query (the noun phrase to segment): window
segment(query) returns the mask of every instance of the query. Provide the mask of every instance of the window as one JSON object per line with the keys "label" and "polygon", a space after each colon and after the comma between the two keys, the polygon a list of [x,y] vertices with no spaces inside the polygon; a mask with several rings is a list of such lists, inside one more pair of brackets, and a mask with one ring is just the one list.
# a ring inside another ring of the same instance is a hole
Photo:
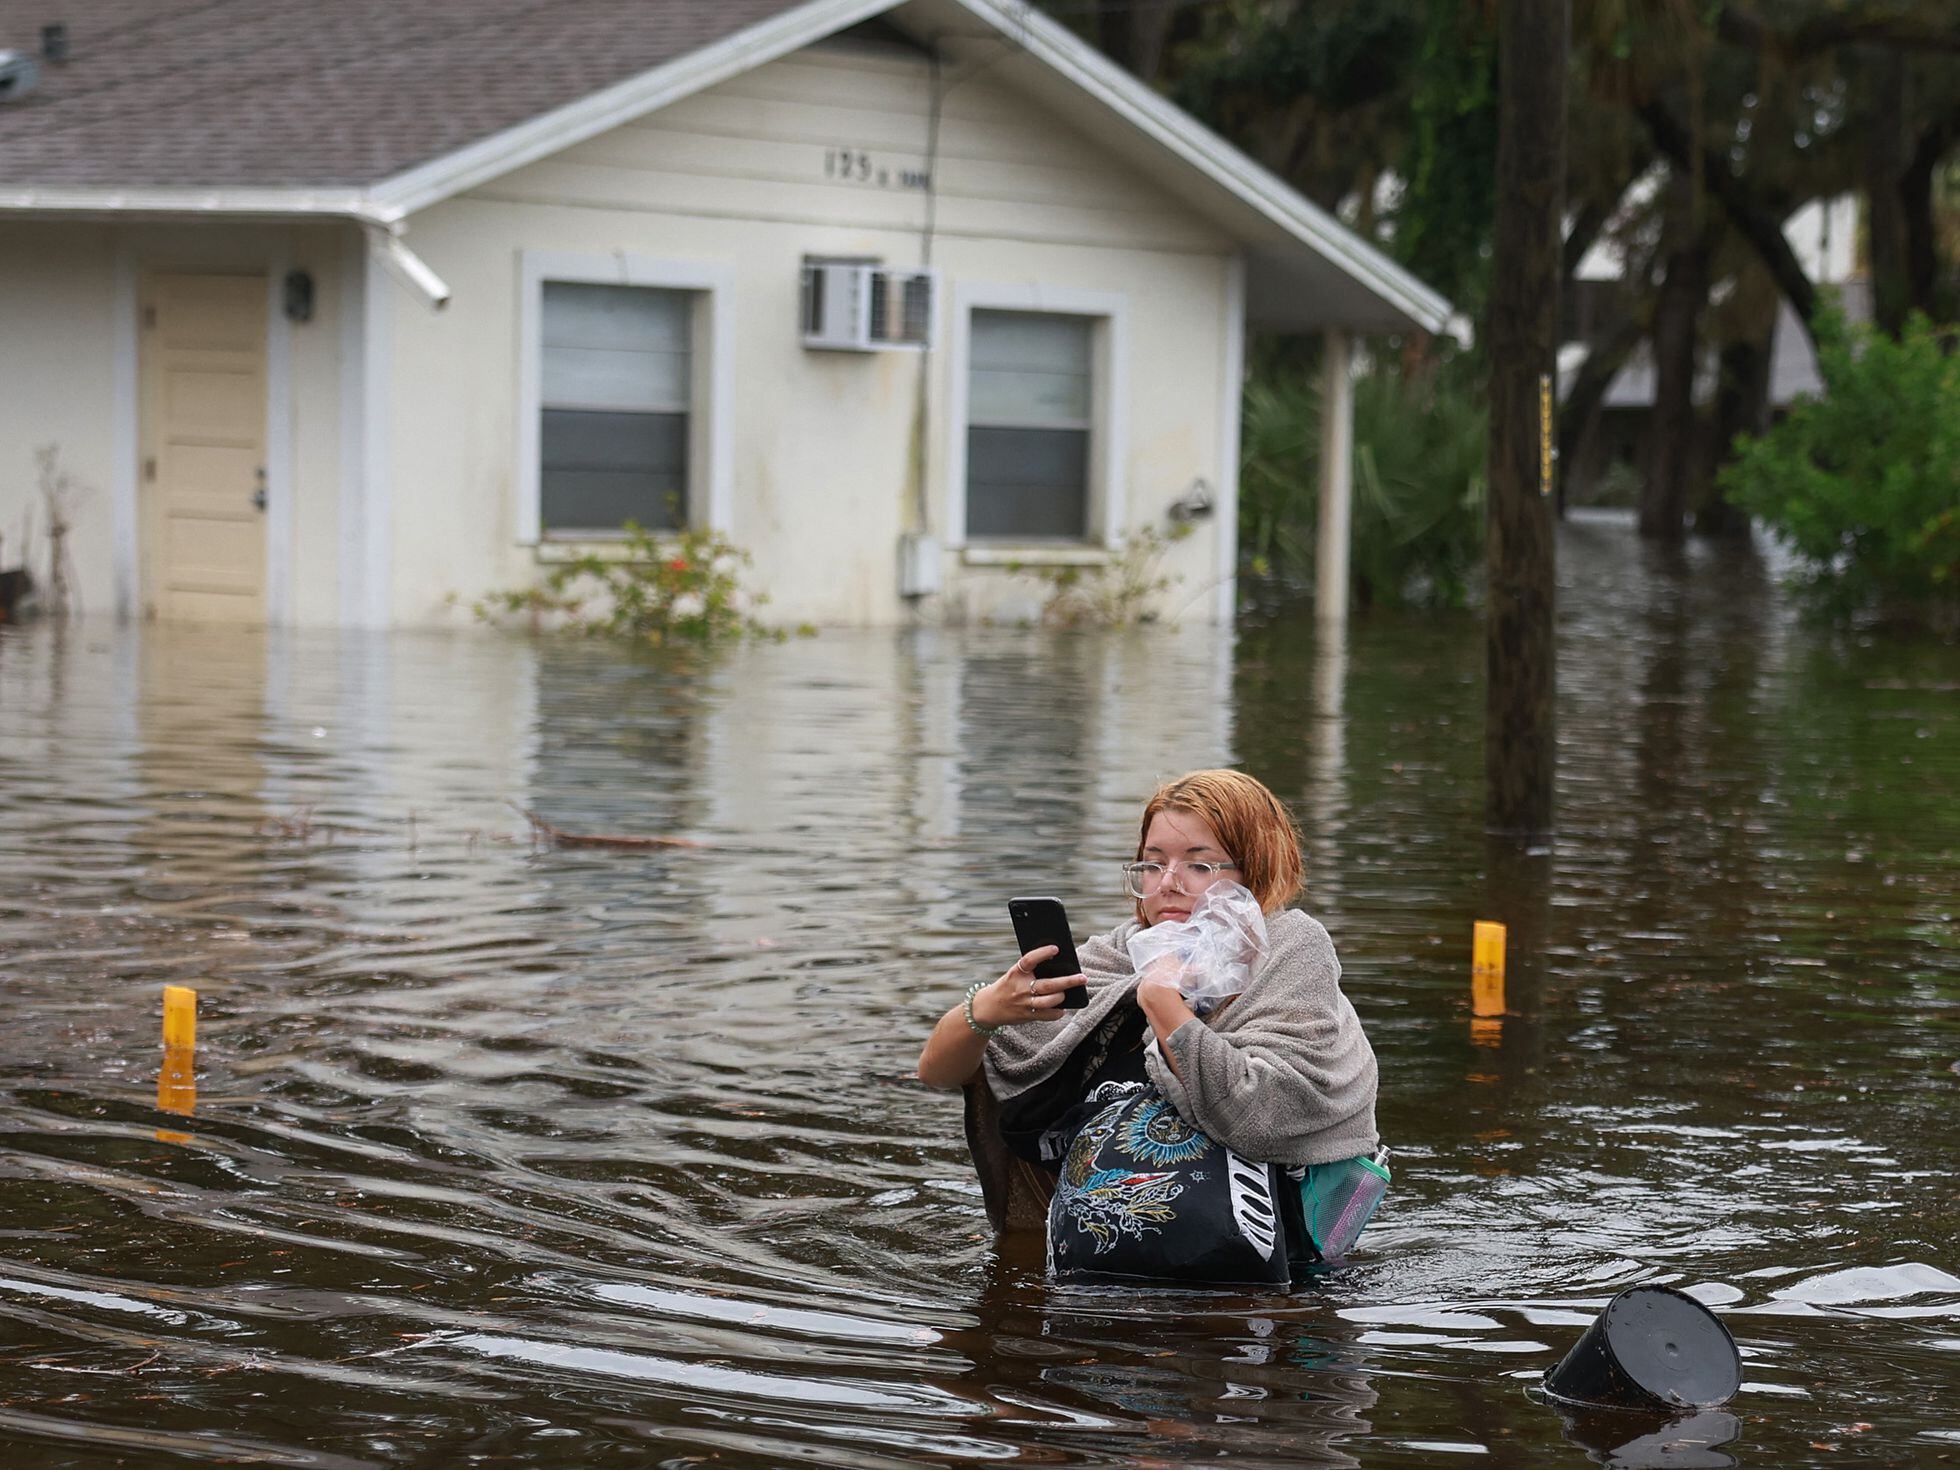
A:
{"label": "window", "polygon": [[1090,483],[1095,392],[1092,370],[1096,319],[1083,315],[974,309],[969,338],[966,467],[966,534],[975,539],[1087,539],[1090,528]]}
{"label": "window", "polygon": [[660,288],[545,281],[542,291],[539,467],[540,514],[544,530],[553,535],[619,531],[628,519],[650,529],[674,529],[690,519],[689,501],[694,292]]}

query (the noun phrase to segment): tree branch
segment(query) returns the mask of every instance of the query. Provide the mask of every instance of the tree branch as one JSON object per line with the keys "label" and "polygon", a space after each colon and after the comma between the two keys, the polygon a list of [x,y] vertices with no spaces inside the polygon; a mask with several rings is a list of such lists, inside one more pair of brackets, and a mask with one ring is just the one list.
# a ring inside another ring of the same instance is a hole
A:
{"label": "tree branch", "polygon": [[1562,272],[1565,279],[1570,281],[1584,257],[1598,237],[1611,215],[1611,207],[1589,199],[1579,210],[1564,241],[1562,255]]}
{"label": "tree branch", "polygon": [[[1751,192],[1747,184],[1732,173],[1725,157],[1715,149],[1702,147],[1698,162],[1704,183],[1742,237],[1747,241],[1807,327],[1816,310],[1816,290],[1784,235],[1782,218]],[[1695,148],[1686,128],[1656,99],[1639,104],[1636,110],[1662,154],[1679,170],[1690,173],[1696,166]]]}
{"label": "tree branch", "polygon": [[1629,313],[1601,340],[1593,344],[1575,376],[1560,407],[1557,431],[1558,449],[1562,463],[1568,466],[1575,463],[1580,440],[1590,419],[1599,407],[1610,384],[1646,335],[1647,324],[1637,315]]}
{"label": "tree branch", "polygon": [[1848,14],[1830,13],[1814,14],[1787,32],[1775,28],[1747,4],[1725,3],[1715,21],[1718,37],[1749,50],[1774,51],[1790,58],[1808,57],[1845,46],[1863,44],[1918,50],[1960,52],[1960,29],[1929,23],[1905,12]]}

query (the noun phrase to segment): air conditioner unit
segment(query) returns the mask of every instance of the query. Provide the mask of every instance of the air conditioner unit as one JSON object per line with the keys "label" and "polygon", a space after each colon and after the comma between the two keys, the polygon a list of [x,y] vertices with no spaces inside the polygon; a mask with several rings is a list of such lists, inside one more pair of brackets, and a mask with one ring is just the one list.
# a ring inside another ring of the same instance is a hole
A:
{"label": "air conditioner unit", "polygon": [[857,351],[931,348],[936,276],[931,270],[890,267],[871,261],[805,259],[802,286],[802,340],[807,349]]}
{"label": "air conditioner unit", "polygon": [[0,48],[0,102],[10,101],[25,95],[38,85],[40,73],[38,63],[27,54]]}

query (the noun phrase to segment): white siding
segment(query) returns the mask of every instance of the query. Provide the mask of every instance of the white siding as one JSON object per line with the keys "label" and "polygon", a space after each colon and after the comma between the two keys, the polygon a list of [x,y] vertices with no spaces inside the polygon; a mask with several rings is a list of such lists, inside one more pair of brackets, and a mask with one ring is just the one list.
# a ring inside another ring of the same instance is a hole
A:
{"label": "white siding", "polygon": [[62,467],[77,483],[69,547],[84,611],[94,614],[115,610],[113,489],[117,466],[112,436],[114,363],[115,237],[108,228],[38,223],[0,225],[0,566],[13,567],[27,559],[38,582],[46,583],[47,519],[37,483],[36,450],[55,446]]}
{"label": "white siding", "polygon": [[[867,227],[915,231],[922,225],[926,195],[914,180],[927,173],[929,81],[924,63],[822,47],[773,63],[475,190],[478,198],[790,223],[834,223],[842,219]],[[940,198],[935,229],[940,236],[1217,253],[1228,246],[1219,234],[1144,180],[1075,138],[1054,117],[982,75],[953,85],[943,103],[935,177]]]}

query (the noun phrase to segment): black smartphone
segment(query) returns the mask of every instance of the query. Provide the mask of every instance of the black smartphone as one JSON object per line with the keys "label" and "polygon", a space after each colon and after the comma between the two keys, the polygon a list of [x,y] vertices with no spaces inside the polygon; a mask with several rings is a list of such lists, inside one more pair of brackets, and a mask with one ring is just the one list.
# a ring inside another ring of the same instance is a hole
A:
{"label": "black smartphone", "polygon": [[[1023,954],[1048,945],[1058,946],[1058,953],[1037,965],[1034,971],[1035,978],[1054,978],[1078,974],[1081,968],[1074,946],[1064,906],[1057,898],[1027,896],[1011,898],[1009,911],[1020,950]],[[1063,993],[1063,1009],[1077,1009],[1086,1006],[1088,998],[1086,986],[1076,986]]]}

